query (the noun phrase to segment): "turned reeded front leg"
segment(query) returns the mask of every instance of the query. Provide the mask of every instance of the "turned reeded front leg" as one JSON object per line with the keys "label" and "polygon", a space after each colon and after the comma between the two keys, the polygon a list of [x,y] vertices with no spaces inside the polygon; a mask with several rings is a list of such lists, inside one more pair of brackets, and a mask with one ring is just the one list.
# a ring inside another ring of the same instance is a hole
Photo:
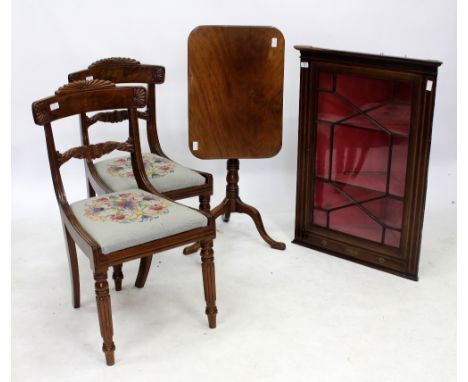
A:
{"label": "turned reeded front leg", "polygon": [[71,281],[72,297],[72,304],[74,308],[80,308],[80,291],[79,270],[77,257],[76,246],[71,236],[64,225],[63,228],[64,233],[69,264],[69,268]]}
{"label": "turned reeded front leg", "polygon": [[105,355],[107,365],[112,366],[115,362],[114,358],[115,346],[113,339],[113,326],[112,319],[111,302],[109,292],[109,286],[107,280],[107,270],[104,272],[98,272],[94,273],[97,308],[101,335],[103,339],[103,344],[102,349]]}
{"label": "turned reeded front leg", "polygon": [[216,326],[216,319],[217,311],[216,302],[215,271],[214,261],[213,240],[207,241],[201,241],[201,250],[202,268],[204,288],[204,292],[206,304],[206,309],[205,311],[208,317],[209,327],[214,329]]}
{"label": "turned reeded front leg", "polygon": [[122,270],[122,264],[117,265],[113,266],[113,273],[112,277],[114,281],[115,286],[115,290],[118,291],[122,290],[122,281],[124,277]]}

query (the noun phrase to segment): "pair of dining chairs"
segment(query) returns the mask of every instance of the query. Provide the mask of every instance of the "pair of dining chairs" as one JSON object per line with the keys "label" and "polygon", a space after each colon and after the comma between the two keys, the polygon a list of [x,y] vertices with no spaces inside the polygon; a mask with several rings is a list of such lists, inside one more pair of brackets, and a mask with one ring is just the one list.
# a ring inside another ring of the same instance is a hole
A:
{"label": "pair of dining chairs", "polygon": [[[186,255],[201,248],[202,270],[207,315],[210,329],[216,327],[216,302],[213,245],[215,234],[215,222],[210,213],[210,197],[212,193],[212,175],[186,168],[169,159],[161,149],[156,128],[156,97],[155,86],[164,82],[165,71],[162,66],[144,65],[133,59],[119,58],[110,58],[95,62],[86,69],[69,75],[69,83],[59,88],[53,96],[34,102],[31,106],[35,123],[44,127],[49,162],[54,188],[60,211],[69,263],[72,291],[72,303],[75,308],[80,307],[80,286],[76,244],[89,259],[94,276],[97,307],[104,352],[107,365],[113,365],[115,349],[108,278],[108,269],[112,267],[115,290],[121,290],[123,277],[122,266],[124,262],[140,259],[140,265],[135,285],[140,288],[145,285],[153,254],[176,247],[193,244],[183,250]],[[84,159],[88,191],[88,198],[70,204],[67,200],[61,176],[60,167],[72,158]],[[51,123],[70,116],[79,116],[82,144],[61,153],[56,148]],[[114,122],[128,121],[128,139],[124,142],[109,141],[91,144],[88,129],[97,122]],[[138,125],[139,119],[146,120],[146,129],[150,153],[142,153]],[[200,209],[196,210],[173,201],[199,195]],[[126,155],[107,159],[95,160],[116,150],[127,152]]]}

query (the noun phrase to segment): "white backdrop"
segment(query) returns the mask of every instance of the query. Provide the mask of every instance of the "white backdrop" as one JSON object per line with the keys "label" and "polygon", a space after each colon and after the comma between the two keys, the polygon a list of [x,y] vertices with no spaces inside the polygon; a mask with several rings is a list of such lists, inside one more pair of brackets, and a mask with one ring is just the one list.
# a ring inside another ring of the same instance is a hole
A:
{"label": "white backdrop", "polygon": [[[456,18],[455,1],[422,0],[377,1],[373,0],[283,1],[256,1],[242,2],[220,1],[99,1],[21,0],[13,2],[13,55],[12,133],[13,185],[42,184],[42,179],[48,177],[48,167],[42,128],[33,125],[30,109],[31,101],[53,94],[54,89],[67,82],[67,73],[85,68],[97,59],[113,56],[133,57],[144,63],[158,64],[166,66],[166,83],[158,88],[158,119],[161,141],[166,153],[179,162],[222,175],[225,165],[220,161],[201,161],[193,157],[188,150],[187,125],[187,36],[195,26],[204,24],[235,25],[273,25],[283,32],[286,42],[284,98],[284,126],[282,151],[274,159],[243,162],[241,174],[269,169],[277,176],[283,172],[295,172],[296,164],[299,74],[299,56],[293,45],[308,44],[320,47],[440,60],[444,63],[440,69],[431,154],[431,166],[454,165],[456,156]],[[67,147],[78,143],[78,129],[73,126],[58,133],[59,144]],[[95,133],[97,138],[119,133],[114,129]],[[75,164],[77,171],[81,171],[81,164]],[[43,187],[50,186],[47,178]]]}
{"label": "white backdrop", "polygon": [[[18,277],[27,261],[25,240],[34,239],[42,251],[48,251],[47,243],[41,242],[50,228],[53,240],[58,240],[56,251],[62,252],[59,219],[50,178],[43,129],[32,122],[31,102],[54,93],[58,87],[67,82],[67,73],[85,68],[96,59],[114,56],[132,57],[143,63],[164,65],[166,69],[166,83],[158,87],[157,99],[159,135],[164,151],[173,159],[187,166],[213,173],[216,180],[212,207],[224,196],[225,163],[221,161],[203,161],[192,156],[188,148],[187,116],[187,36],[196,25],[271,25],[281,30],[286,40],[283,145],[281,152],[273,159],[241,161],[241,194],[244,200],[260,208],[268,230],[272,227],[275,239],[284,241],[292,248],[295,196],[299,78],[299,54],[292,45],[306,44],[325,48],[439,60],[443,62],[439,74],[433,129],[425,229],[431,231],[423,243],[423,248],[437,248],[442,251],[443,243],[429,242],[430,238],[450,241],[451,273],[444,285],[453,289],[456,203],[456,1],[426,0],[404,0],[382,1],[371,0],[283,1],[216,1],[86,0],[74,1],[52,0],[14,0],[12,4],[12,87],[13,287],[18,296],[25,296],[35,288]],[[80,161],[70,161],[63,170],[70,201],[85,197],[84,172]],[[64,122],[56,131],[58,149],[79,145],[79,132],[76,120]],[[91,133],[95,141],[111,138],[125,138],[126,128],[98,127]],[[443,259],[435,252],[430,262],[422,262],[422,278],[444,273],[445,265],[436,263],[435,271],[431,273],[433,259]],[[44,261],[65,261],[64,253],[43,253]],[[253,229],[252,223],[246,220],[240,234]],[[384,275],[372,270],[370,275],[378,280],[387,280]],[[335,263],[323,254],[318,261]],[[434,288],[446,293],[436,282]],[[352,268],[354,272],[367,272],[359,268]],[[22,358],[18,349],[16,359],[20,362]],[[347,269],[342,260],[336,262]]]}

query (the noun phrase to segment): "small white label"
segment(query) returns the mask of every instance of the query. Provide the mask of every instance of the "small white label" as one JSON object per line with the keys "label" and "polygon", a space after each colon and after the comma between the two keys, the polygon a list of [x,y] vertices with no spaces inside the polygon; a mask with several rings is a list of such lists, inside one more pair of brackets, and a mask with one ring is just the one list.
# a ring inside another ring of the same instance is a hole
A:
{"label": "small white label", "polygon": [[51,111],[59,109],[59,103],[57,102],[50,104],[50,109]]}
{"label": "small white label", "polygon": [[90,81],[93,80],[93,76],[88,76],[87,75],[86,80]]}
{"label": "small white label", "polygon": [[274,48],[278,47],[277,46],[277,38],[275,37],[273,38],[272,38],[271,42],[271,46]]}
{"label": "small white label", "polygon": [[193,141],[192,143],[192,147],[193,151],[197,151],[198,149],[198,141]]}
{"label": "small white label", "polygon": [[309,63],[307,62],[301,62],[300,65],[301,68],[307,68],[309,67]]}
{"label": "small white label", "polygon": [[432,90],[433,82],[432,80],[427,80],[426,85],[426,91],[430,91]]}

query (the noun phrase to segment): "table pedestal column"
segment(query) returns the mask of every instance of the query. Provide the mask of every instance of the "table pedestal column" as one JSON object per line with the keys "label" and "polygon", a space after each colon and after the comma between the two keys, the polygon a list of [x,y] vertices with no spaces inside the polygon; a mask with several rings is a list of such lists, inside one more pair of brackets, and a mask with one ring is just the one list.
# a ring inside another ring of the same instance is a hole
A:
{"label": "table pedestal column", "polygon": [[[226,196],[222,202],[218,206],[211,210],[211,213],[215,219],[222,215],[225,222],[228,222],[230,217],[231,213],[244,213],[250,216],[253,220],[260,235],[273,249],[284,250],[286,247],[285,243],[274,241],[267,233],[264,227],[261,216],[258,210],[242,201],[239,196],[239,188],[238,184],[239,180],[239,159],[228,159],[227,164],[227,174],[226,178],[227,182],[226,191]],[[200,249],[200,244],[197,242],[188,247],[185,248],[183,252],[186,255],[196,252]]]}
{"label": "table pedestal column", "polygon": [[284,243],[275,241],[266,233],[261,216],[258,210],[242,201],[239,196],[239,188],[238,184],[239,180],[239,159],[228,159],[227,164],[227,175],[226,198],[217,206],[211,212],[215,219],[222,215],[225,222],[229,221],[230,214],[235,212],[240,213],[244,213],[250,216],[253,220],[260,235],[273,249],[283,250],[287,247]]}

